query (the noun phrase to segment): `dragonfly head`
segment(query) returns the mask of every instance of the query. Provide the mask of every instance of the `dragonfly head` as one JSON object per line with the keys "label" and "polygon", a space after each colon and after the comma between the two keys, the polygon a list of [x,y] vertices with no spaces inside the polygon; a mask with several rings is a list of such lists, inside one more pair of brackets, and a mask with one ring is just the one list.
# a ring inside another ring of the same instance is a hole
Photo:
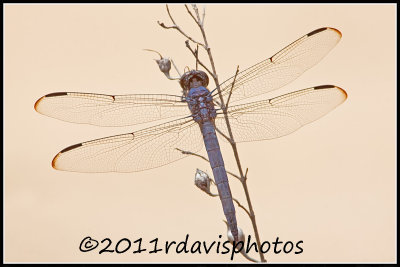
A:
{"label": "dragonfly head", "polygon": [[207,75],[204,71],[198,70],[190,70],[192,71],[185,72],[180,79],[180,84],[186,93],[187,92],[191,89],[191,85],[195,88],[202,86],[207,87],[208,83],[209,83],[209,79]]}

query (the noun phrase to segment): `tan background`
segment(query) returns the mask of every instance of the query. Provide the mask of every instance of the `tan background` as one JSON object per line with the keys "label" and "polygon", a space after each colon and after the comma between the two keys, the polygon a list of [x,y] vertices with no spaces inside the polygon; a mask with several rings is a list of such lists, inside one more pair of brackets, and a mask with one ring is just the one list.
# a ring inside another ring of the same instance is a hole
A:
{"label": "tan background", "polygon": [[[160,168],[138,173],[81,174],[56,171],[50,165],[53,156],[63,148],[79,142],[131,131],[142,127],[105,128],[67,123],[43,116],[34,111],[33,105],[38,98],[51,92],[76,91],[112,94],[147,93],[179,94],[180,89],[175,82],[166,80],[152,59],[157,57],[141,49],[146,48],[156,49],[168,57],[172,57],[181,69],[186,65],[193,67],[194,61],[184,45],[185,39],[172,30],[164,30],[156,24],[157,20],[170,24],[164,5],[5,5],[5,83],[4,97],[5,125],[5,243],[5,261],[10,262],[229,262],[229,256],[215,253],[205,254],[148,253],[132,254],[131,250],[123,254],[82,253],[78,249],[80,241],[88,235],[99,240],[108,237],[115,243],[125,237],[133,241],[142,237],[144,248],[153,249],[147,243],[158,236],[160,245],[166,241],[181,241],[189,234],[189,246],[196,240],[211,242],[226,232],[219,200],[205,195],[193,185],[195,168],[212,172],[207,164],[194,156]],[[299,37],[322,26],[337,27],[343,34],[342,40],[325,59],[294,82],[271,95],[322,84],[335,84],[345,89],[349,96],[347,101],[328,115],[288,136],[276,140],[238,144],[243,167],[249,168],[249,186],[262,241],[274,241],[278,235],[282,241],[304,241],[302,254],[265,254],[269,262],[391,262],[395,260],[396,209],[395,146],[395,33],[395,5],[207,5],[206,28],[221,80],[232,76],[238,64],[243,69],[268,57]],[[170,7],[177,21],[199,40],[200,35],[182,6],[175,5]],[[238,208],[238,222],[247,234],[253,234],[249,219]],[[237,172],[230,147],[223,146],[227,169]],[[231,179],[232,193],[245,204],[244,193],[238,181]],[[247,262],[242,256],[236,255],[235,261]]]}

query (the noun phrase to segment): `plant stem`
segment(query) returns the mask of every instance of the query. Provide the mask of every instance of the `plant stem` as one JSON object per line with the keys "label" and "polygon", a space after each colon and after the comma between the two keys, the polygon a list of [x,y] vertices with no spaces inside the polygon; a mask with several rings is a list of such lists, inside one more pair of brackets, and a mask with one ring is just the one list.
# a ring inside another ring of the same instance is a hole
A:
{"label": "plant stem", "polygon": [[[244,189],[250,212],[250,217],[252,224],[258,247],[260,258],[262,262],[267,262],[261,250],[261,244],[260,240],[257,226],[255,218],[255,214],[253,209],[247,184],[247,173],[244,177],[236,144],[234,139],[229,120],[227,113],[227,108],[224,103],[224,100],[222,96],[220,88],[217,74],[216,69],[210,47],[209,47],[204,27],[200,20],[198,21],[194,19],[199,27],[201,31],[203,37],[205,48],[208,54],[212,69],[213,73],[214,73],[213,78],[217,88],[220,101],[228,131],[231,140],[231,144],[239,171],[243,188]],[[199,16],[197,8],[194,8],[198,18]]]}
{"label": "plant stem", "polygon": [[[223,112],[229,135],[230,136],[223,135],[230,142],[239,171],[240,177],[235,176],[241,181],[246,197],[249,209],[250,210],[245,209],[242,205],[238,205],[246,211],[251,220],[261,261],[266,263],[266,260],[261,250],[261,244],[255,217],[255,213],[253,209],[247,184],[247,169],[245,175],[243,172],[236,143],[234,139],[228,116],[227,109],[234,85],[233,83],[231,89],[226,105],[222,95],[217,73],[210,47],[209,47],[204,27],[204,23],[205,11],[203,11],[202,20],[200,19],[200,15],[196,5],[194,3],[192,6],[196,16],[191,12],[187,5],[185,5],[186,10],[199,27],[204,41],[204,43],[201,43],[195,40],[185,33],[175,22],[169,10],[168,5],[166,6],[169,17],[174,25],[172,26],[166,26],[165,24],[158,22],[160,26],[166,29],[175,29],[188,39],[186,42],[186,46],[196,58],[196,62],[206,69],[206,70],[212,77],[216,86],[220,100],[219,104]],[[198,48],[195,52],[189,45],[189,40],[196,44],[197,44],[204,48],[207,52],[212,69],[211,71],[202,63],[198,57]],[[191,152],[179,150],[183,153],[194,155],[208,161],[204,157]],[[238,73],[238,69],[237,69],[234,82]],[[237,200],[236,202],[240,204]]]}

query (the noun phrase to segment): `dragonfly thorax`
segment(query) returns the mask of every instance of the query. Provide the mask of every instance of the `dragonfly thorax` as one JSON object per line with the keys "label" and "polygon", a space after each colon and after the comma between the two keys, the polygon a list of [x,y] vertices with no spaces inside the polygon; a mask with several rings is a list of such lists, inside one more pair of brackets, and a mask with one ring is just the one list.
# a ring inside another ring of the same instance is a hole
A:
{"label": "dragonfly thorax", "polygon": [[208,89],[203,86],[200,86],[195,88],[191,88],[187,96],[187,100],[189,108],[195,121],[197,122],[212,121],[216,116],[216,112],[214,106],[212,97]]}

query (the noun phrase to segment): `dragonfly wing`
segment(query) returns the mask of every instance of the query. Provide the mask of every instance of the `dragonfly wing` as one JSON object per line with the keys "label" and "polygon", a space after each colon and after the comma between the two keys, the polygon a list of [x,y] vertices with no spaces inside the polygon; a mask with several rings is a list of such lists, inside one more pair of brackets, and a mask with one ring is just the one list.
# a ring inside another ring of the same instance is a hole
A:
{"label": "dragonfly wing", "polygon": [[141,130],[135,132],[103,138],[81,143],[65,148],[54,157],[52,164],[53,168],[60,170],[80,172],[132,172],[144,170],[162,166],[187,156],[178,151],[177,148],[187,151],[195,152],[200,150],[203,146],[203,139],[198,124],[194,122],[192,118],[188,118],[180,119]]}
{"label": "dragonfly wing", "polygon": [[35,104],[36,111],[47,116],[70,122],[96,125],[101,126],[123,126],[132,125],[179,116],[185,117],[191,114],[186,103],[179,96],[156,94],[111,95],[85,93],[67,92],[49,94],[39,99]]}
{"label": "dragonfly wing", "polygon": [[[266,100],[253,102],[246,104],[232,106],[228,108],[229,120],[235,141],[238,142],[243,142],[277,138],[291,133],[305,125],[312,122],[326,114],[345,101],[347,97],[346,92],[342,89],[333,85],[324,85],[292,92],[281,96]],[[222,114],[219,114],[215,121],[216,127],[224,134],[229,136],[225,120]]]}
{"label": "dragonfly wing", "polygon": [[[339,31],[333,28],[324,27],[316,30],[307,34],[292,43],[271,57],[258,63],[251,67],[239,73],[235,78],[234,76],[224,82],[220,86],[222,94],[226,102],[231,93],[230,103],[261,94],[277,89],[289,83],[294,80],[307,70],[319,62],[339,41],[342,35]],[[214,99],[220,99],[214,95]],[[216,95],[217,91],[213,93]],[[232,90],[233,81],[234,85]]]}

